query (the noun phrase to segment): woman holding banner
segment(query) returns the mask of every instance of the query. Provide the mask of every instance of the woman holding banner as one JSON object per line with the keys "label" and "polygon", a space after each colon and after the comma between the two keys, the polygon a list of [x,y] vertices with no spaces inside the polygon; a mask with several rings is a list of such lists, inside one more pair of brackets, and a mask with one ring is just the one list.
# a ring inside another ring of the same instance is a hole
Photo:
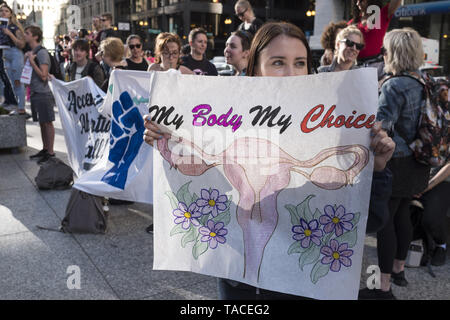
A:
{"label": "woman holding banner", "polygon": [[[273,22],[263,25],[256,34],[251,46],[247,71],[248,76],[298,76],[312,74],[312,57],[307,40],[303,32],[297,27],[289,23],[282,22],[278,23]],[[245,299],[249,300],[254,299],[301,299],[302,297],[261,289],[240,282],[224,279],[218,279],[219,293],[220,299]],[[371,148],[375,151],[374,167],[375,171],[383,171],[386,163],[391,157],[395,147],[394,143],[380,127],[378,123],[372,130],[372,137]],[[146,130],[144,133],[144,139],[148,144],[153,145],[154,141],[162,138],[162,134],[157,125],[150,121],[149,115],[144,116]]]}
{"label": "woman holding banner", "polygon": [[156,39],[155,44],[155,62],[149,66],[148,71],[166,71],[170,69],[174,69],[178,70],[183,74],[195,74],[191,70],[186,67],[181,65],[181,41],[178,35],[171,33],[164,32],[159,34]]}

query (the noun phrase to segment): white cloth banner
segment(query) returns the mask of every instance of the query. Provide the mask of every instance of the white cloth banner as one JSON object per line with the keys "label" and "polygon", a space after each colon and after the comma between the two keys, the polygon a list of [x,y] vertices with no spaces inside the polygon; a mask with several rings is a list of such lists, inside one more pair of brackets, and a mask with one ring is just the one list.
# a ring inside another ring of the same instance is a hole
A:
{"label": "white cloth banner", "polygon": [[99,109],[102,115],[111,117],[110,141],[104,154],[95,167],[81,176],[74,184],[74,188],[91,194],[118,199],[147,203],[153,203],[153,187],[152,183],[153,169],[152,163],[153,155],[152,148],[143,141],[144,124],[143,115],[148,114],[148,105],[151,82],[154,73],[137,71],[114,70],[111,74],[108,91],[103,104]]}
{"label": "white cloth banner", "polygon": [[66,83],[55,79],[49,82],[60,116],[68,153],[69,162],[77,177],[79,177],[95,165],[101,159],[108,148],[111,122],[109,116],[104,116],[99,113],[97,109],[104,101],[105,94],[94,82],[89,76],[79,80]]}
{"label": "white cloth banner", "polygon": [[375,69],[367,68],[351,71],[285,78],[263,77],[197,77],[185,75],[156,73],[149,105],[150,115],[167,133],[154,150],[154,269],[190,271],[243,282],[260,288],[320,299],[357,299],[373,169],[373,156],[369,149],[370,129],[374,122],[377,105],[377,77]]}

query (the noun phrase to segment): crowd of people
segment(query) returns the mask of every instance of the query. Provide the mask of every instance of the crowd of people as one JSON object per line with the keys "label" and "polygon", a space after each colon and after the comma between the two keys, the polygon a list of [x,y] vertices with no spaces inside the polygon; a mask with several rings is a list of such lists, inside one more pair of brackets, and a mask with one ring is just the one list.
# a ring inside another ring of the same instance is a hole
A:
{"label": "crowd of people", "polygon": [[[423,61],[422,43],[418,32],[410,28],[398,29],[387,32],[389,23],[400,4],[401,0],[391,0],[384,6],[378,0],[354,0],[354,16],[350,21],[332,22],[325,29],[322,36],[323,54],[320,67],[315,71],[307,38],[301,29],[287,22],[263,22],[256,17],[249,0],[238,0],[235,5],[235,14],[242,22],[226,41],[224,55],[227,63],[233,66],[236,76],[298,76],[324,72],[336,72],[367,67],[377,67],[380,82],[377,124],[372,128],[371,143],[375,162],[369,218],[373,211],[385,210],[386,219],[368,231],[376,232],[378,256],[381,273],[381,289],[365,289],[360,292],[360,299],[395,299],[391,289],[391,281],[398,286],[408,286],[405,274],[405,262],[413,232],[410,210],[412,198],[421,199],[424,207],[424,227],[432,235],[435,243],[432,255],[432,265],[441,265],[445,263],[448,230],[445,219],[449,205],[450,183],[450,160],[430,174],[430,167],[416,161],[409,145],[416,135],[424,95],[423,87],[418,81],[403,75],[408,72],[417,72]],[[217,68],[205,58],[208,40],[206,31],[199,27],[190,31],[187,44],[183,46],[180,37],[174,33],[163,32],[157,36],[154,46],[154,58],[144,51],[142,37],[131,34],[124,43],[112,27],[112,15],[106,13],[93,19],[93,33],[81,29],[55,39],[55,57],[59,70],[65,81],[72,81],[88,76],[106,93],[111,72],[116,69],[147,71],[166,71],[172,68],[183,74],[217,76]],[[9,18],[10,23],[3,32],[8,36],[10,48],[4,49],[0,61],[0,74],[6,104],[18,107],[11,114],[25,114],[25,89],[21,80],[22,69],[32,68],[31,82],[27,83],[30,92],[32,119],[40,123],[43,149],[30,157],[42,163],[54,156],[54,101],[48,84],[51,61],[49,53],[42,45],[42,30],[35,26],[22,27],[7,4],[1,4],[0,9],[2,17]],[[299,297],[263,290],[230,280],[219,279],[219,292],[222,299],[286,299]],[[151,145],[161,137],[161,130],[145,115],[145,141]],[[370,28],[366,8],[373,4],[381,6],[381,27]],[[448,81],[440,84],[441,108],[448,111]],[[380,182],[392,186],[377,194]],[[386,75],[392,76],[384,81]]]}

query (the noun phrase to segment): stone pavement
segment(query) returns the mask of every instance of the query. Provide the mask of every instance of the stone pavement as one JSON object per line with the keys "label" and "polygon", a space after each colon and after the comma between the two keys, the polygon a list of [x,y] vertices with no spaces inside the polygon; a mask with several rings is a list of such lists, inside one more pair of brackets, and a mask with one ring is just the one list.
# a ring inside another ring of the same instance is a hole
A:
{"label": "stone pavement", "polygon": [[[160,271],[152,271],[153,255],[153,236],[145,232],[145,228],[152,222],[152,206],[138,203],[127,206],[110,206],[110,216],[107,235],[73,235],[37,229],[36,225],[58,229],[71,191],[38,191],[34,180],[39,168],[35,161],[29,160],[29,155],[41,149],[39,125],[27,120],[27,136],[28,146],[21,149],[19,153],[12,153],[8,150],[0,150],[0,275],[0,300],[9,299],[169,299],[199,299],[218,299],[215,278],[186,272]],[[442,267],[434,267],[437,278],[432,278],[423,267],[406,270],[410,285],[406,288],[393,287],[394,294],[400,299],[450,299],[450,263]],[[364,287],[368,276],[365,272],[368,265],[377,263],[376,252],[376,239],[367,236],[360,287]],[[67,162],[67,152],[59,117],[57,114],[55,148],[58,157]],[[66,281],[70,275],[66,270],[73,265],[79,266],[81,274],[81,290],[68,290]]]}

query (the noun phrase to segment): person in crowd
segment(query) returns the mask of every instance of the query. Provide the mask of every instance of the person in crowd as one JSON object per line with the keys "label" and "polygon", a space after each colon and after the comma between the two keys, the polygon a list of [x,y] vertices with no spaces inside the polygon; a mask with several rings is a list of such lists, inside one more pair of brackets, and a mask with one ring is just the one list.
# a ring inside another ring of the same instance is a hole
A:
{"label": "person in crowd", "polygon": [[77,30],[73,29],[71,31],[70,29],[69,35],[70,39],[70,43],[72,43],[79,38],[79,32]]}
{"label": "person in crowd", "polygon": [[[125,50],[123,42],[120,38],[113,37],[109,37],[100,43],[99,52],[101,55],[104,63],[109,67],[111,71],[115,69],[126,69],[126,63],[123,59],[124,54]],[[104,81],[100,88],[105,92],[107,92],[108,85],[109,81],[110,73],[107,73]]]}
{"label": "person in crowd", "polygon": [[100,41],[102,41],[108,38],[109,37],[118,37],[118,36],[117,32],[113,29],[112,25],[113,21],[112,14],[110,13],[103,13],[100,18],[102,26],[102,30],[100,36]]}
{"label": "person in crowd", "polygon": [[166,71],[170,69],[174,69],[179,70],[183,74],[195,74],[190,69],[182,65],[181,64],[180,54],[181,42],[179,36],[173,33],[160,33],[157,37],[155,41],[155,62],[149,66],[148,71]]}
{"label": "person in crowd", "polygon": [[62,38],[62,36],[55,36],[54,40],[55,46],[55,58],[58,64],[60,69],[61,75],[64,75],[65,73],[65,68],[64,66],[65,62],[65,58],[63,54]]}
{"label": "person in crowd", "polygon": [[[249,61],[247,71],[247,76],[298,76],[312,74],[312,57],[307,40],[303,32],[297,26],[284,22],[271,22],[263,25],[256,34],[252,42],[249,57]],[[285,294],[261,289],[242,283],[235,281],[223,279],[219,279],[218,283],[220,299],[243,299],[247,300],[278,299],[301,299],[302,297]],[[383,172],[386,164],[392,155],[395,148],[395,144],[385,131],[381,130],[381,126],[378,122],[372,129],[371,149],[375,152],[375,163],[374,170],[378,172]],[[144,139],[146,143],[153,145],[154,141],[161,138],[161,132],[158,127],[154,122],[150,121],[150,117],[147,114],[144,118],[144,122],[146,129],[144,133]]]}
{"label": "person in crowd", "polygon": [[[64,35],[62,44],[63,50],[62,54],[64,58],[64,69],[62,74],[64,75],[68,74],[66,72],[66,68],[69,66],[71,61],[72,61],[71,50],[71,40],[70,36],[66,35]],[[67,78],[65,76],[66,80],[67,82]]]}
{"label": "person in crowd", "polygon": [[201,28],[197,28],[190,31],[188,39],[191,50],[189,55],[182,58],[182,65],[192,70],[195,74],[200,75],[217,76],[218,74],[216,67],[210,62],[205,58],[205,52],[207,48],[207,34],[205,30]]}
{"label": "person in crowd", "polygon": [[[362,33],[364,38],[364,42],[367,44],[364,49],[360,51],[358,59],[361,62],[367,61],[375,58],[381,54],[381,48],[383,43],[383,39],[387,31],[390,22],[395,12],[400,7],[402,0],[391,0],[383,7],[383,0],[353,0],[352,7],[352,13],[353,17],[347,24],[355,24]],[[367,9],[373,5],[377,6],[381,9],[380,13],[379,26],[375,25],[373,21],[368,21],[372,14],[373,16],[373,11]]]}
{"label": "person in crowd", "polygon": [[[431,264],[435,266],[440,266],[445,265],[447,253],[446,243],[449,234],[448,227],[446,220],[448,210],[450,207],[450,183],[450,158],[443,167],[432,170],[432,177],[429,182],[427,188],[420,194],[415,197],[419,197],[424,209],[422,224],[426,231],[432,238],[434,242],[435,248],[431,256]],[[448,90],[448,86],[444,81],[441,83],[437,83],[439,95],[439,104],[444,112],[449,110]]]}
{"label": "person in crowd", "polygon": [[191,49],[189,44],[186,44],[182,46],[181,51],[181,58],[186,57],[190,54]]}
{"label": "person in crowd", "polygon": [[99,87],[103,85],[105,78],[103,71],[100,65],[88,59],[89,49],[89,41],[79,39],[74,42],[72,46],[73,54],[73,61],[68,69],[69,75],[69,81],[72,81],[80,79],[86,76],[90,76]]}
{"label": "person in crowd", "polygon": [[248,63],[248,60],[252,36],[248,33],[244,31],[237,31],[233,32],[226,42],[226,46],[224,50],[224,54],[226,61],[226,63],[232,65],[236,71],[236,75],[245,76]]}
{"label": "person in crowd", "polygon": [[364,48],[364,40],[361,31],[357,28],[353,26],[348,26],[340,31],[337,35],[335,43],[335,56],[334,56],[331,64],[327,66],[322,66],[318,68],[318,72],[331,72],[344,71],[353,69],[357,68],[356,64],[356,60],[360,51]]}
{"label": "person in crowd", "polygon": [[391,288],[391,278],[396,285],[404,286],[408,284],[404,272],[405,262],[410,243],[413,236],[413,230],[409,208],[413,195],[418,193],[425,189],[428,184],[430,168],[417,162],[408,144],[416,136],[423,95],[423,87],[417,80],[406,76],[400,76],[405,72],[417,71],[422,64],[424,54],[420,35],[413,29],[405,28],[391,31],[384,38],[384,53],[385,71],[395,76],[382,83],[380,90],[377,120],[383,121],[383,127],[393,133],[393,139],[396,144],[394,155],[387,165],[393,175],[392,194],[388,204],[390,216],[388,223],[377,234],[377,249],[379,264],[381,272],[381,288],[372,290],[365,289],[360,292],[360,299],[394,299]]}
{"label": "person in crowd", "polygon": [[85,40],[87,41],[91,40],[89,38],[89,33],[87,29],[86,29],[83,28],[78,30],[78,34],[77,39]]}
{"label": "person in crowd", "polygon": [[253,9],[249,1],[245,0],[238,0],[235,5],[235,15],[243,22],[238,26],[238,30],[249,32],[253,37],[258,29],[263,25],[263,21],[257,18],[254,13]]}
{"label": "person in crowd", "polygon": [[40,126],[43,145],[43,149],[29,158],[33,159],[38,159],[38,163],[43,163],[55,156],[53,148],[54,147],[55,131],[53,123],[55,116],[54,108],[55,104],[53,96],[48,84],[49,74],[48,72],[51,61],[48,51],[40,44],[43,38],[42,30],[37,26],[29,26],[25,28],[24,38],[32,50],[26,53],[25,56],[30,62],[30,64],[33,69],[30,86],[31,96],[31,106],[33,121],[38,121]]}
{"label": "person in crowd", "polygon": [[7,41],[2,44],[10,47],[3,49],[4,66],[18,102],[18,110],[11,110],[11,115],[16,113],[30,117],[32,117],[25,112],[25,90],[24,86],[20,81],[21,76],[24,65],[24,56],[22,50],[25,46],[24,34],[24,30],[19,21],[17,21],[16,17],[12,10],[5,2],[0,5],[0,11],[1,17],[9,20],[7,27],[3,29],[3,32],[6,36]]}
{"label": "person in crowd", "polygon": [[151,50],[146,50],[145,53],[145,57],[147,61],[149,64],[154,63],[155,59],[152,54]]}
{"label": "person in crowd", "polygon": [[147,71],[149,65],[147,61],[144,57],[143,49],[142,38],[138,35],[133,34],[128,37],[126,41],[126,44],[130,52],[130,55],[127,59],[126,57],[127,69],[130,70]]}
{"label": "person in crowd", "polygon": [[96,54],[98,50],[98,43],[94,41],[97,37],[101,30],[101,24],[100,17],[95,15],[92,19],[92,31],[89,37],[90,43],[90,54],[89,59],[99,62],[95,59]]}
{"label": "person in crowd", "polygon": [[340,21],[336,23],[331,22],[326,26],[322,34],[321,39],[321,44],[324,49],[324,53],[321,58],[320,62],[320,66],[331,65],[334,57],[335,47],[335,40],[338,33],[347,26],[347,21]]}

